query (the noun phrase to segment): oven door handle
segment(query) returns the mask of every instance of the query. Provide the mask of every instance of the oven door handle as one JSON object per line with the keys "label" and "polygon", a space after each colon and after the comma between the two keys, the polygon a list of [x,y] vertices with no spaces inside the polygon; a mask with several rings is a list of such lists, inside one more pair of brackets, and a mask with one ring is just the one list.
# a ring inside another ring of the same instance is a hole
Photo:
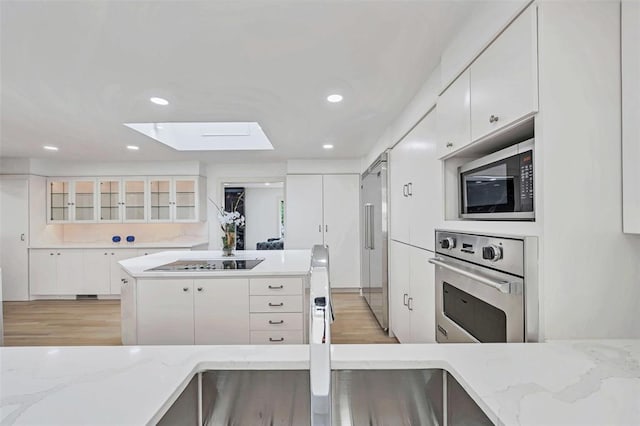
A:
{"label": "oven door handle", "polygon": [[432,258],[427,261],[433,264],[444,268],[493,288],[504,294],[519,294],[521,291],[520,285],[517,283],[506,281],[500,281],[489,278],[466,270],[450,264],[440,258]]}

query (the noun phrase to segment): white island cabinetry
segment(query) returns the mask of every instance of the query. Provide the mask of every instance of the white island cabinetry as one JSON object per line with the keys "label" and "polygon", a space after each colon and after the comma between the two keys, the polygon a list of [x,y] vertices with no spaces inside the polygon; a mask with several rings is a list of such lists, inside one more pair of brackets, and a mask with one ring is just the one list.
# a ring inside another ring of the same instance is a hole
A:
{"label": "white island cabinetry", "polygon": [[191,344],[302,344],[305,339],[305,289],[310,267],[310,252],[306,250],[287,250],[283,251],[247,251],[235,259],[263,257],[263,261],[251,270],[234,269],[207,271],[150,271],[155,267],[173,262],[179,258],[208,259],[221,259],[221,252],[163,252],[120,262],[123,268],[122,293],[122,337],[124,345]]}

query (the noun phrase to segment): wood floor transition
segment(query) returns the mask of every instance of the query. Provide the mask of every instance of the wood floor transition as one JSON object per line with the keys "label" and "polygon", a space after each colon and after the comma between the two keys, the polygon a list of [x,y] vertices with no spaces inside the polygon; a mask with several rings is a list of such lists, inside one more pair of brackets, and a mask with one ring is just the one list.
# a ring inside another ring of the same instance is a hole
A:
{"label": "wood floor transition", "polygon": [[[4,345],[9,346],[74,346],[97,345],[121,345],[120,324],[120,304],[118,300],[46,300],[48,301],[3,302],[4,320]],[[379,326],[362,297],[355,293],[336,293],[332,296],[334,305],[336,319],[332,326],[332,341],[337,344],[386,343],[397,343],[396,339],[388,336]]]}

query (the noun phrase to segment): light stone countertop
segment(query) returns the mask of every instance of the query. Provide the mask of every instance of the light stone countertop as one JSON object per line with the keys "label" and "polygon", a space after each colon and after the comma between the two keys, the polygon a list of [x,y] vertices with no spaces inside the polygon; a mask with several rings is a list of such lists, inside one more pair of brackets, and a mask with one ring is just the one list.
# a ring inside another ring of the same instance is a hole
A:
{"label": "light stone countertop", "polygon": [[208,245],[208,240],[188,241],[147,242],[137,242],[129,243],[124,240],[119,243],[113,243],[109,241],[105,242],[89,242],[85,243],[79,242],[40,243],[34,244],[29,246],[30,249],[160,249],[183,248],[191,248],[201,246]]}
{"label": "light stone countertop", "polygon": [[[332,369],[377,369],[444,368],[454,376],[495,424],[518,425],[625,425],[640,424],[640,340],[600,340],[535,344],[364,345],[333,345],[332,350]],[[213,369],[308,369],[308,347],[303,345],[282,346],[154,346],[132,347],[38,347],[0,348],[0,424],[35,424],[39,425],[102,424],[138,425],[156,422],[181,392],[195,372]]]}
{"label": "light stone countertop", "polygon": [[[171,277],[196,278],[230,276],[302,276],[310,273],[311,250],[273,250],[257,251],[253,250],[237,251],[234,257],[224,257],[222,251],[197,251],[189,252],[171,251],[163,252],[125,260],[119,262],[123,269],[131,276],[135,278],[156,278]],[[251,270],[223,270],[201,271],[178,271],[174,272],[162,271],[148,271],[149,269],[179,260],[193,260],[216,259],[233,260],[254,259],[262,258],[266,259]]]}

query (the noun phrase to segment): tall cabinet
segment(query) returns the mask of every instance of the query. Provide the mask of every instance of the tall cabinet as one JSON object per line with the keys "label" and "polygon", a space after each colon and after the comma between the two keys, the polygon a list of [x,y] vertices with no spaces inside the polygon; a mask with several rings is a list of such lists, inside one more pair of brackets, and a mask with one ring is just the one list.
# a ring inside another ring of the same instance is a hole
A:
{"label": "tall cabinet", "polygon": [[317,244],[324,244],[329,247],[330,259],[330,278],[332,287],[360,287],[359,224],[359,191],[360,179],[358,174],[320,174],[316,175],[288,175],[286,181],[286,194],[285,245],[287,249],[308,249]]}

